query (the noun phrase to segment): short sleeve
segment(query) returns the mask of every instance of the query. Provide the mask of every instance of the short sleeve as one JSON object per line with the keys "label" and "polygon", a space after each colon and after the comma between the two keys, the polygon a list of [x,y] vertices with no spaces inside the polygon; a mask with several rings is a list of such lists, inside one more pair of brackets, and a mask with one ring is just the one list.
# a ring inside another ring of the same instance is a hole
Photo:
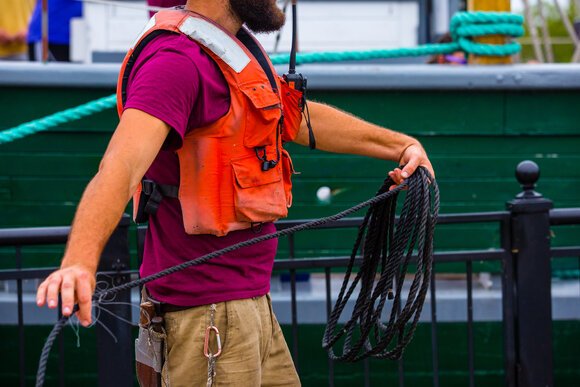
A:
{"label": "short sleeve", "polygon": [[130,76],[127,88],[127,98],[124,109],[134,108],[147,113],[163,121],[173,129],[165,144],[170,148],[179,147],[188,128],[189,119],[197,100],[200,83],[199,71],[196,65],[195,56],[202,55],[201,49],[186,38],[179,35],[167,33],[156,38],[145,47],[141,53]]}

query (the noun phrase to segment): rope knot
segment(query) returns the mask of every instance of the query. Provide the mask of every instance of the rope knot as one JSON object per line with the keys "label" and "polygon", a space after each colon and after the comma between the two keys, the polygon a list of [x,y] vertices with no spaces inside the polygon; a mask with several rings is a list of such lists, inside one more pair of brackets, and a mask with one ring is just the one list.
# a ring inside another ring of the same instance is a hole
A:
{"label": "rope knot", "polygon": [[523,26],[524,18],[520,15],[503,12],[458,12],[452,18],[450,24],[450,32],[453,39],[458,45],[460,49],[468,53],[483,56],[509,56],[518,53],[521,49],[520,43],[514,42],[507,42],[504,44],[494,44],[475,42],[471,38],[494,35],[503,35],[511,37],[518,37],[524,35],[524,30]]}

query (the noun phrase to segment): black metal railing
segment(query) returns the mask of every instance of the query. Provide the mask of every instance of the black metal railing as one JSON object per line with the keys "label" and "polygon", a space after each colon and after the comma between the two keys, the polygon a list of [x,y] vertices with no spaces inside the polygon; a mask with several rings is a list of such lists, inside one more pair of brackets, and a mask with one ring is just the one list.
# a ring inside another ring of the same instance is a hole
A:
{"label": "black metal railing", "polygon": [[[500,233],[499,247],[491,250],[435,251],[434,266],[449,263],[465,263],[466,305],[467,369],[469,386],[474,386],[477,369],[475,362],[473,282],[473,262],[495,261],[501,265],[501,285],[504,373],[506,386],[553,386],[552,330],[550,261],[552,257],[580,257],[580,246],[550,247],[550,225],[580,225],[580,208],[552,209],[552,202],[533,191],[540,172],[535,164],[526,162],[519,164],[516,175],[524,191],[507,204],[507,211],[440,215],[438,225],[461,225],[471,223],[493,223],[498,225]],[[115,304],[103,306],[111,309],[109,313],[102,315],[102,323],[117,336],[118,344],[97,325],[98,386],[128,386],[133,382],[133,366],[131,326],[113,318],[113,314],[131,320],[131,306]],[[0,280],[17,280],[20,385],[24,386],[25,375],[24,330],[22,283],[24,279],[43,278],[55,268],[22,269],[22,246],[56,244],[65,244],[69,230],[68,226],[55,228],[13,229],[0,230],[0,246],[14,246],[17,269],[0,271]],[[294,235],[288,237],[288,258],[276,261],[273,269],[288,272],[290,280],[291,335],[289,345],[298,370],[300,370],[297,275],[299,271],[322,271],[324,275],[325,303],[327,318],[332,307],[331,269],[346,267],[349,257],[296,258]],[[124,217],[103,254],[99,268],[110,285],[128,281],[130,272],[129,267],[128,217]],[[436,276],[432,274],[429,303],[430,315],[433,386],[440,386],[440,380]],[[357,228],[362,219],[352,218],[324,225],[319,228]],[[403,358],[397,365],[399,386],[404,386],[406,381]],[[328,386],[335,386],[335,364],[328,360]],[[365,386],[370,386],[370,368],[367,360],[363,365]],[[279,221],[277,225],[278,229],[289,228],[303,221]],[[145,229],[139,229],[137,250],[142,254]],[[131,298],[128,292],[117,296],[117,301],[129,302]],[[60,385],[64,385],[63,357],[61,352],[60,373]]]}
{"label": "black metal railing", "polygon": [[[133,384],[133,350],[129,344],[132,340],[131,326],[123,323],[114,315],[131,322],[131,308],[116,302],[130,303],[130,292],[123,292],[111,298],[110,302],[99,307],[106,311],[99,316],[100,324],[96,325],[98,370],[99,386],[127,386]],[[23,246],[34,246],[65,245],[71,227],[44,227],[37,228],[0,229],[0,247],[13,247],[15,252],[15,269],[0,270],[0,281],[16,280],[17,286],[17,315],[19,352],[19,386],[24,387],[26,382],[25,325],[23,310],[23,280],[46,278],[56,267],[33,269],[23,269],[22,250]],[[128,281],[131,273],[129,266],[130,262],[128,232],[130,218],[125,214],[109,240],[101,256],[98,271],[98,282],[104,286],[116,285]],[[64,355],[64,346],[61,334],[58,339],[58,386],[65,386]],[[58,318],[62,317],[59,298]],[[118,370],[118,372],[108,372],[112,369]]]}

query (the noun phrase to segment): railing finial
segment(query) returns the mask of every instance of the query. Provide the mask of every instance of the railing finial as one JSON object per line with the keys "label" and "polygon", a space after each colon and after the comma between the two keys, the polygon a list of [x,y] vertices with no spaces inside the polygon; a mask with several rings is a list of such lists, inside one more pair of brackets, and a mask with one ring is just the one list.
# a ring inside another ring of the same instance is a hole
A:
{"label": "railing finial", "polygon": [[528,160],[519,163],[516,169],[515,175],[523,190],[524,191],[516,196],[519,198],[539,198],[543,196],[535,191],[536,184],[540,176],[540,168],[535,162]]}

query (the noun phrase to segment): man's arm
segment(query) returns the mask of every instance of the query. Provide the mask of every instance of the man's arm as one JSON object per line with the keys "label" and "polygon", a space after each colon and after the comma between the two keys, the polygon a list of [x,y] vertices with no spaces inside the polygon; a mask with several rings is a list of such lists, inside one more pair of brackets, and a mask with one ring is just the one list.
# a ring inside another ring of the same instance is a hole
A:
{"label": "man's arm", "polygon": [[105,245],[120,219],[138,184],[158,153],[170,130],[169,126],[162,121],[144,112],[129,108],[124,113],[103,157],[98,172],[88,185],[82,197],[76,212],[71,231],[60,269],[51,274],[39,287],[37,293],[37,304],[42,307],[46,302],[49,308],[56,308],[58,303],[58,293],[62,298],[62,313],[66,316],[70,315],[76,301],[80,308],[78,315],[80,322],[86,327],[91,321],[91,299],[95,286],[95,276],[100,256]]}
{"label": "man's arm", "polygon": [[[426,153],[418,140],[404,134],[377,126],[330,106],[310,101],[308,103],[311,120],[316,140],[317,149],[332,152],[353,154],[394,161],[406,165],[402,170],[396,169],[388,173],[398,184],[413,173],[419,165],[426,167],[434,177],[434,172]],[[305,120],[303,120],[295,142],[302,145],[308,145],[309,138]]]}

